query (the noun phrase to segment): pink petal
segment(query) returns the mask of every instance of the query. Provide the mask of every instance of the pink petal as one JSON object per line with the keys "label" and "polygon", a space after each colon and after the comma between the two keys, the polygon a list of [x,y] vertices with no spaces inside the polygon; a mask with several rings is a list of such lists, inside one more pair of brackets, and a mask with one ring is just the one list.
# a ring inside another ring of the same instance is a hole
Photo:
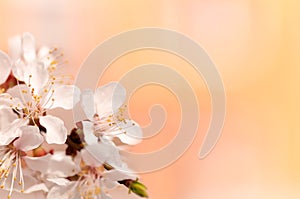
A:
{"label": "pink petal", "polygon": [[49,115],[41,117],[40,118],[40,124],[44,127],[46,128],[46,140],[48,144],[64,144],[67,138],[67,130],[65,126],[64,127],[64,122],[60,119],[56,117]]}

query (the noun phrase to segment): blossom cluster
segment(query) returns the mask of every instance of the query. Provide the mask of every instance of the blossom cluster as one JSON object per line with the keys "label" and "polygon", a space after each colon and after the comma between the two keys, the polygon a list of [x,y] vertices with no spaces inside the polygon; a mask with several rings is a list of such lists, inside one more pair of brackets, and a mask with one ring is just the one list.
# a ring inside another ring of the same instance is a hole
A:
{"label": "blossom cluster", "polygon": [[[29,32],[9,39],[9,54],[0,51],[0,186],[0,198],[27,198],[68,199],[106,199],[113,198],[113,193],[126,190],[134,194],[123,193],[122,198],[131,197],[148,197],[146,188],[138,179],[135,173],[128,168],[120,152],[127,145],[134,145],[140,142],[142,137],[142,131],[137,123],[125,116],[123,104],[126,98],[126,91],[119,83],[113,82],[98,88],[94,91],[90,89],[82,90],[71,84],[67,76],[60,75],[57,69],[65,63],[63,54],[58,48],[36,47],[35,38]],[[63,118],[57,115],[52,115],[52,109],[61,108],[67,110],[73,109],[76,104],[80,104],[86,116],[85,120],[74,122],[74,128],[68,131]]]}

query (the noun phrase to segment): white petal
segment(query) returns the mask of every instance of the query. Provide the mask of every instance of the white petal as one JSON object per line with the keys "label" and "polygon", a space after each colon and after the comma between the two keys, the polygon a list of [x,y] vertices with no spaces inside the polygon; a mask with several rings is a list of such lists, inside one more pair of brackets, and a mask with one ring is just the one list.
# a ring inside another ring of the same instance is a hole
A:
{"label": "white petal", "polygon": [[18,59],[20,60],[16,60],[12,66],[12,72],[15,77],[20,81],[25,81],[25,76],[27,69],[28,71],[28,67],[22,60]]}
{"label": "white petal", "polygon": [[83,129],[84,137],[84,141],[85,139],[86,143],[90,145],[98,142],[98,140],[96,136],[94,135],[93,130],[93,123],[88,121],[82,121]]}
{"label": "white petal", "polygon": [[94,97],[94,99],[96,107],[96,111],[99,116],[100,116],[112,113],[119,109],[124,102],[126,98],[126,92],[125,88],[118,83],[117,82],[113,82],[96,89]]}
{"label": "white petal", "polygon": [[70,182],[70,181],[64,178],[47,178],[47,180],[57,185],[61,186],[65,186],[69,184]]}
{"label": "white petal", "polygon": [[81,198],[77,190],[78,189],[72,189],[72,187],[74,187],[76,182],[72,182],[68,184],[70,185],[64,186],[55,186],[49,191],[47,195],[47,199],[79,199]]}
{"label": "white petal", "polygon": [[113,166],[118,166],[122,165],[122,163],[120,155],[118,150],[113,144],[109,143],[95,143],[97,144],[88,145],[86,146],[86,150],[98,161],[102,163],[106,163],[105,162]]}
{"label": "white petal", "polygon": [[[26,107],[23,105],[28,103],[26,102],[30,102],[32,101],[32,97],[30,93],[30,90],[28,86],[24,84],[19,84],[21,85],[17,85],[7,90],[7,92],[10,96],[10,97],[7,94],[6,98],[9,98],[11,102],[10,103],[15,107],[22,108]],[[11,96],[12,98],[10,98]]]}
{"label": "white petal", "polygon": [[[19,117],[13,112],[11,108],[0,108],[0,133],[3,129],[4,130],[9,126],[10,126],[11,123]],[[1,99],[0,101],[1,103]]]}
{"label": "white petal", "polygon": [[38,191],[42,191],[47,192],[49,191],[47,187],[44,183],[38,183],[40,184],[36,184],[26,189],[24,193],[30,193]]}
{"label": "white petal", "polygon": [[91,166],[98,167],[103,164],[103,162],[98,160],[92,155],[91,154],[90,152],[85,149],[82,149],[81,151],[81,155],[83,160],[86,164]]}
{"label": "white petal", "polygon": [[49,172],[50,172],[48,176],[51,177],[51,176],[56,177],[66,177],[74,175],[78,172],[80,168],[76,165],[71,156],[68,156],[64,153],[66,152],[55,152],[51,157],[49,167]]}
{"label": "white petal", "polygon": [[25,160],[27,166],[31,169],[35,171],[39,171],[44,174],[46,174],[48,173],[49,163],[51,158],[51,154],[46,154],[46,155],[38,157],[34,157],[26,156],[22,158]]}
{"label": "white petal", "polygon": [[24,58],[26,62],[33,62],[36,58],[36,48],[35,39],[33,35],[29,33],[24,33],[22,38],[23,58]]}
{"label": "white petal", "polygon": [[49,103],[44,105],[43,107],[46,108],[51,108],[51,109],[59,107],[62,108],[69,110],[67,109],[72,109],[76,103],[78,103],[80,99],[80,90],[76,86],[70,85],[61,85],[54,88],[54,92],[53,95],[49,96],[49,94],[46,98],[46,99],[50,97],[52,98],[50,99],[54,99],[53,103]]}
{"label": "white petal", "polygon": [[83,91],[82,90],[81,97],[81,105],[85,113],[85,114],[89,120],[92,120],[96,112],[95,107],[94,98],[94,94],[92,90],[87,89]]}
{"label": "white petal", "polygon": [[21,136],[22,132],[19,128],[20,127],[26,125],[28,121],[26,120],[21,119],[17,119],[15,120],[3,129],[1,129],[0,134],[0,145],[7,145],[11,142],[16,138]]}
{"label": "white petal", "polygon": [[20,137],[16,140],[13,143],[16,148],[19,149],[23,151],[28,151],[36,148],[42,144],[44,140],[43,136],[40,133],[40,131],[38,127],[36,126],[23,126],[19,128],[22,133]]}
{"label": "white petal", "polygon": [[0,52],[0,84],[4,83],[7,79],[11,71],[12,66],[11,65],[11,61],[9,57],[8,58],[7,54],[1,51]]}
{"label": "white petal", "polygon": [[[43,192],[39,191],[38,192],[26,193],[22,193],[15,191],[13,191],[12,196],[11,198],[16,199],[31,199],[35,198],[40,199],[45,199],[46,197]],[[0,192],[0,198],[4,198],[3,199],[8,197],[9,191],[7,191],[3,189],[1,189]]]}
{"label": "white petal", "polygon": [[17,35],[19,36],[15,36],[9,39],[9,54],[14,62],[19,59],[21,58],[22,49],[21,48],[22,43],[21,36]]}
{"label": "white petal", "polygon": [[50,55],[49,54],[50,49],[48,47],[44,46],[42,47],[38,50],[38,58],[39,60],[46,59],[48,59],[46,58]]}
{"label": "white petal", "polygon": [[126,144],[133,145],[140,143],[142,141],[143,135],[142,131],[139,125],[133,121],[131,120],[126,120],[125,124],[124,122],[122,122],[118,123],[118,126],[126,133],[118,134],[117,136],[122,142]]}
{"label": "white petal", "polygon": [[40,117],[40,121],[39,119],[41,125],[46,128],[46,140],[48,144],[64,144],[67,138],[67,130],[65,126],[64,127],[64,122],[60,119],[56,117],[50,115],[46,115],[48,116]]}
{"label": "white petal", "polygon": [[29,86],[31,86],[33,89],[34,87],[34,93],[38,94],[46,85],[48,82],[49,78],[49,74],[48,70],[44,65],[44,64],[40,62],[38,63],[35,62],[27,66],[27,68],[25,72],[24,79],[23,81]]}
{"label": "white petal", "polygon": [[55,178],[66,177],[74,175],[79,171],[79,168],[72,159],[72,157],[68,156],[63,152],[57,152],[53,154],[54,155],[49,154],[39,157],[23,157],[26,162],[29,168],[35,171],[39,171],[44,174],[53,179]]}
{"label": "white petal", "polygon": [[[103,191],[99,194],[101,194],[101,199],[112,199],[112,197],[108,194],[104,192],[106,191]],[[123,196],[122,198],[124,198]]]}
{"label": "white petal", "polygon": [[112,170],[105,172],[103,176],[108,179],[112,181],[118,181],[128,179],[134,179],[132,180],[136,179],[136,176],[131,175],[128,173],[127,173],[120,171],[113,169],[115,170]]}

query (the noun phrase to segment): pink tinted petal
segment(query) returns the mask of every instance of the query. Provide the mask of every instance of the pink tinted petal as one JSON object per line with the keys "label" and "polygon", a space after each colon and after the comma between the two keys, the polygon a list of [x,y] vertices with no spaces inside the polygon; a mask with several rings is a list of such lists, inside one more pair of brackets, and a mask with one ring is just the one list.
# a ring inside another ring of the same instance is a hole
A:
{"label": "pink tinted petal", "polygon": [[36,47],[35,40],[34,36],[30,33],[24,33],[22,39],[23,57],[26,62],[33,62],[36,58]]}
{"label": "pink tinted petal", "polygon": [[21,150],[24,151],[28,151],[36,148],[42,144],[44,140],[43,136],[40,133],[40,131],[38,127],[36,126],[23,126],[19,128],[21,132],[22,132],[20,137],[16,140],[15,140],[13,144],[16,148]]}
{"label": "pink tinted petal", "polygon": [[124,102],[126,98],[126,91],[124,87],[120,84],[116,82],[112,82],[96,89],[94,97],[94,99],[96,107],[97,114],[100,116],[112,113],[118,110]]}
{"label": "pink tinted petal", "polygon": [[7,54],[1,51],[0,52],[0,84],[4,83],[7,79],[11,71],[12,66],[11,65],[11,61],[9,57],[8,58]]}
{"label": "pink tinted petal", "polygon": [[[44,107],[47,108],[51,108],[51,109],[59,107],[67,110],[72,109],[76,103],[78,103],[80,99],[80,90],[76,86],[70,85],[61,85],[54,88],[54,93],[50,95],[46,96],[46,99],[50,97],[51,99],[51,103],[44,104]],[[52,99],[54,99],[53,103],[52,104]]]}
{"label": "pink tinted petal", "polygon": [[40,118],[40,124],[44,127],[46,128],[46,140],[48,144],[64,144],[67,138],[67,130],[65,126],[64,127],[64,122],[60,119],[56,117],[49,115],[41,117]]}

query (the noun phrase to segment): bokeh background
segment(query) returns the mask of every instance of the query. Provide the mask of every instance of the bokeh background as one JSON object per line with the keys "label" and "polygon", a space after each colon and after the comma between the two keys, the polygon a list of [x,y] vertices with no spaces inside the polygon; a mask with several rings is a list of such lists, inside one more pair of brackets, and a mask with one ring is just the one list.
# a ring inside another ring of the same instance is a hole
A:
{"label": "bokeh background", "polygon": [[[201,115],[198,133],[193,143],[183,156],[171,165],[163,169],[141,175],[142,181],[148,186],[151,199],[241,199],[296,199],[300,198],[300,138],[298,114],[300,110],[299,78],[300,72],[300,23],[300,2],[296,0],[148,0],[115,1],[101,0],[86,1],[72,0],[54,0],[50,1],[40,0],[0,0],[0,49],[7,51],[7,39],[13,35],[28,31],[35,35],[39,44],[55,45],[63,49],[70,63],[60,70],[76,77],[81,64],[92,50],[99,44],[113,35],[136,28],[147,27],[159,27],[171,29],[183,33],[197,42],[205,49],[216,65],[223,79],[227,97],[227,116],[222,135],[218,143],[209,156],[202,160],[198,160],[198,153],[208,127],[211,114],[210,96],[201,77],[186,63],[178,57],[167,53],[149,50],[135,52],[122,57],[112,64],[100,80],[99,85],[119,79],[131,69],[141,64],[154,63],[161,63],[173,68],[189,81],[197,96]],[[146,140],[132,149],[140,153],[154,151],[165,145],[176,136],[180,120],[180,107],[174,95],[161,87],[149,85],[132,94],[129,104],[130,115],[144,127],[152,121],[148,114],[149,109],[154,103],[163,105],[168,115],[165,127],[152,138]],[[72,118],[65,120],[72,128]]]}

